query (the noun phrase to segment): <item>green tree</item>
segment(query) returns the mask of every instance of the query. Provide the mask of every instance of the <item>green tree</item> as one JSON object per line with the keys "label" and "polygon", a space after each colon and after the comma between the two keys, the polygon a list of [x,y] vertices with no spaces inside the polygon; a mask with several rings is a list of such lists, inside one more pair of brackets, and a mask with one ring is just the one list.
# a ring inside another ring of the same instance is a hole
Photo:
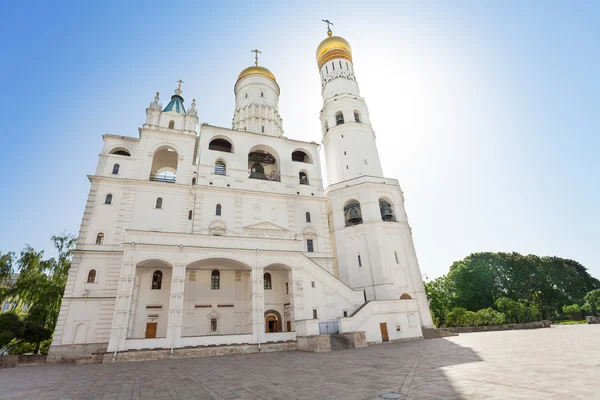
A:
{"label": "green tree", "polygon": [[446,276],[443,276],[429,282],[424,283],[425,288],[429,302],[430,309],[436,326],[444,326],[446,323],[446,316],[451,308],[453,301],[451,293],[448,289]]}
{"label": "green tree", "polygon": [[19,275],[15,284],[7,290],[0,294],[3,299],[8,298],[17,299],[22,304],[30,304],[26,324],[28,331],[27,339],[36,345],[33,353],[38,352],[42,342],[47,336],[46,331],[53,332],[56,324],[71,262],[71,252],[77,240],[70,234],[63,233],[57,236],[52,236],[52,241],[58,253],[57,257],[45,260],[43,258],[43,252],[36,252],[30,245],[24,248],[16,262],[19,270]]}
{"label": "green tree", "polygon": [[581,307],[577,304],[572,304],[570,305],[564,305],[562,308],[563,313],[569,315],[570,320],[576,320],[580,319],[581,313]]}
{"label": "green tree", "polygon": [[600,289],[596,289],[589,292],[584,296],[584,301],[585,299],[586,304],[589,304],[588,308],[590,313],[595,315],[600,309]]}

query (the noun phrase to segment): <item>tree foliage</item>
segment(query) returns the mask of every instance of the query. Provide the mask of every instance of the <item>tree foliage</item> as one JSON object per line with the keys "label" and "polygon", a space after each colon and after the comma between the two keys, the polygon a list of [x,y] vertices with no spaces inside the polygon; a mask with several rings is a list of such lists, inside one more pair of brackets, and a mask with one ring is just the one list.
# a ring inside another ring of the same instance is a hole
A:
{"label": "tree foliage", "polygon": [[487,309],[494,309],[503,313],[507,323],[519,323],[545,319],[551,319],[561,314],[563,305],[583,304],[586,293],[598,290],[597,294],[590,296],[589,307],[596,313],[600,306],[600,281],[592,277],[584,266],[573,260],[551,257],[541,257],[534,255],[522,255],[518,253],[497,253],[483,252],[472,254],[462,260],[453,263],[447,275],[425,284],[431,309],[438,326],[456,324],[458,309],[465,309],[461,316],[463,322],[471,317],[468,311],[475,312]]}
{"label": "tree foliage", "polygon": [[586,310],[590,313],[594,315],[600,311],[600,289],[596,289],[591,291],[586,294],[584,298],[585,302],[584,306],[586,306]]}
{"label": "tree foliage", "polygon": [[26,320],[22,321],[24,330],[22,336],[24,341],[37,344],[34,352],[38,351],[42,341],[47,340],[49,336],[48,332],[53,332],[58,318],[62,297],[66,284],[71,261],[71,252],[77,240],[70,234],[63,233],[52,237],[52,241],[58,254],[55,258],[43,259],[43,251],[37,252],[30,246],[26,246],[21,252],[19,257],[15,258],[10,252],[0,257],[0,279],[10,276],[16,263],[19,274],[15,284],[7,287],[0,294],[0,300],[9,299],[16,300],[21,304],[29,304]]}

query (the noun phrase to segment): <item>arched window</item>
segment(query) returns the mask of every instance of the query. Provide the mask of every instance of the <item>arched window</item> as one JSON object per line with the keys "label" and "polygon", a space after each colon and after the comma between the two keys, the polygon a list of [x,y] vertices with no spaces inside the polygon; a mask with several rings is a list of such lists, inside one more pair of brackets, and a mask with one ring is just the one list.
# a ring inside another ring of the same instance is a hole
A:
{"label": "arched window", "polygon": [[355,122],[360,122],[360,115],[358,110],[354,110],[354,118]]}
{"label": "arched window", "polygon": [[192,220],[192,214],[193,216],[192,210],[189,210],[188,215],[188,220]]}
{"label": "arched window", "polygon": [[269,273],[265,273],[264,276],[264,290],[271,290],[272,288],[271,274]]}
{"label": "arched window", "polygon": [[218,270],[213,270],[211,274],[211,290],[219,290],[220,288],[220,271]]}
{"label": "arched window", "polygon": [[312,222],[311,221],[310,211],[309,213],[308,210],[305,214],[307,224],[308,223]]}
{"label": "arched window", "polygon": [[158,270],[153,273],[151,290],[160,290],[162,286],[162,281],[163,275],[162,271]]}
{"label": "arched window", "polygon": [[105,204],[108,205],[112,204],[113,195],[111,194],[107,194],[105,198]]}
{"label": "arched window", "polygon": [[396,221],[392,206],[387,200],[383,199],[379,199],[379,204],[381,217],[383,221],[392,222]]}
{"label": "arched window", "polygon": [[299,175],[299,183],[302,185],[307,185],[309,184],[309,180],[307,174],[304,172],[300,172]]}
{"label": "arched window", "polygon": [[292,161],[296,162],[311,163],[312,163],[311,159],[309,155],[303,151],[299,150],[295,150],[297,151],[292,152]]}
{"label": "arched window", "polygon": [[175,124],[174,120],[170,120],[168,126],[169,129],[174,129],[174,124]]}
{"label": "arched window", "polygon": [[209,150],[213,150],[218,151],[231,153],[232,151],[232,144],[228,141],[224,139],[219,138],[217,139],[213,139],[209,144]]}
{"label": "arched window", "polygon": [[87,283],[95,283],[96,275],[96,270],[94,269],[92,269],[88,272]]}
{"label": "arched window", "polygon": [[113,167],[112,174],[117,175],[119,174],[120,165],[117,162]]}
{"label": "arched window", "polygon": [[131,155],[129,151],[125,149],[121,148],[117,148],[112,150],[111,150],[110,154],[111,154],[130,157]]}
{"label": "arched window", "polygon": [[174,148],[165,146],[160,148],[153,153],[153,158],[150,176],[150,181],[169,183],[176,183],[176,178],[179,159],[178,154]]}
{"label": "arched window", "polygon": [[413,298],[409,295],[410,294],[405,293],[400,296],[401,301],[402,300],[408,300]]}
{"label": "arched window", "polygon": [[104,238],[104,233],[101,232],[97,234],[96,240],[96,244],[100,245],[103,244]]}
{"label": "arched window", "polygon": [[192,181],[192,186],[195,185],[196,185],[196,178],[193,178]]}
{"label": "arched window", "polygon": [[220,175],[226,175],[226,164],[222,160],[218,160],[215,162],[214,169],[214,173]]}
{"label": "arched window", "polygon": [[216,207],[216,214],[217,216],[221,216],[222,209],[221,204],[217,204]]}
{"label": "arched window", "polygon": [[362,219],[361,207],[359,202],[355,200],[349,200],[344,207],[345,226],[349,226],[353,225],[362,224],[363,220]]}
{"label": "arched window", "polygon": [[343,113],[340,111],[338,111],[335,115],[336,121],[336,125],[339,125],[344,124],[344,120]]}
{"label": "arched window", "polygon": [[163,199],[160,197],[156,199],[156,203],[155,208],[158,209],[162,209],[163,203]]}

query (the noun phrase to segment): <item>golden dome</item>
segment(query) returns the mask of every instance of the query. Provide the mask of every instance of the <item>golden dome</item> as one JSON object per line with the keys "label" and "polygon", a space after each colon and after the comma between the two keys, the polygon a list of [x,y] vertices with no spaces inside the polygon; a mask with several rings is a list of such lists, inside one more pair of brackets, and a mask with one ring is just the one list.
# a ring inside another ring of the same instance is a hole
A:
{"label": "golden dome", "polygon": [[319,45],[316,52],[316,58],[319,68],[321,68],[323,64],[332,59],[337,58],[344,58],[352,62],[351,48],[349,44],[344,38],[337,36],[330,36],[322,41]]}
{"label": "golden dome", "polygon": [[238,76],[237,82],[238,80],[238,82],[243,78],[250,75],[256,74],[265,76],[271,79],[276,82],[276,79],[273,73],[269,70],[268,69],[261,66],[255,66],[257,65],[248,67],[242,71],[241,72]]}

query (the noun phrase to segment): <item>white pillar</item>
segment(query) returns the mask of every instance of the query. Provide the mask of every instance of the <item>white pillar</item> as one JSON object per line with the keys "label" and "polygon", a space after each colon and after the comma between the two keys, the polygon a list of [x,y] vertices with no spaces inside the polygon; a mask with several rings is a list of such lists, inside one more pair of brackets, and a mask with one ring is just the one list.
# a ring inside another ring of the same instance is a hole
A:
{"label": "white pillar", "polygon": [[127,329],[131,313],[131,308],[135,284],[135,276],[136,266],[134,260],[135,249],[133,247],[130,249],[125,249],[124,254],[117,291],[114,310],[111,332],[107,351],[112,352],[126,350],[125,346],[125,342],[127,335]]}
{"label": "white pillar", "polygon": [[185,274],[186,268],[181,259],[183,255],[183,251],[179,251],[177,255],[177,262],[173,265],[171,282],[167,334],[167,341],[172,349],[173,348],[182,347],[181,340],[183,325],[184,297],[185,283]]}
{"label": "white pillar", "polygon": [[265,339],[264,304],[264,271],[262,267],[256,266],[252,269],[251,283],[252,291],[251,297],[252,301],[252,343],[263,343]]}
{"label": "white pillar", "polygon": [[290,283],[289,288],[290,298],[291,320],[292,320],[291,325],[293,331],[296,331],[295,324],[297,320],[302,320],[309,317],[305,316],[304,303],[304,282],[302,278],[302,268],[292,269],[289,272],[289,281]]}

